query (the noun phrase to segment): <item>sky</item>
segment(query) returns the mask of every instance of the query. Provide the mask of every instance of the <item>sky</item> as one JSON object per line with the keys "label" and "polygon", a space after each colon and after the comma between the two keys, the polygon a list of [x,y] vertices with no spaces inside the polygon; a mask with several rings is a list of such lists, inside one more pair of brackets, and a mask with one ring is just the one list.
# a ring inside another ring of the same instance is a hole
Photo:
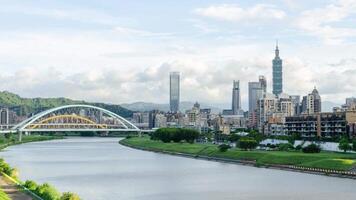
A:
{"label": "sky", "polygon": [[272,61],[277,38],[283,64],[284,92],[291,95],[307,95],[316,86],[323,100],[342,104],[346,97],[356,96],[356,0],[276,0],[272,1],[194,0],[139,0],[60,0],[0,0],[0,76],[1,80],[0,89],[16,93],[25,97],[65,97],[89,101],[95,101],[119,104],[140,101],[159,103],[169,103],[169,71],[181,71],[181,101],[196,101],[214,105],[231,105],[232,80],[240,80],[243,109],[247,109],[248,81],[257,81],[260,74],[266,76],[268,83],[268,91],[272,92]]}

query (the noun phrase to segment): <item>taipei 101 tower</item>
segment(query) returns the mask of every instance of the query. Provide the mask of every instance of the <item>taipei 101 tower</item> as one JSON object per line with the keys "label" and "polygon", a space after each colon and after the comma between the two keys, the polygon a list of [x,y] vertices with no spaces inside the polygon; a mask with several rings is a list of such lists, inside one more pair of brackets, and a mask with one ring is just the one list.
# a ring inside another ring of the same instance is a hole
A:
{"label": "taipei 101 tower", "polygon": [[272,91],[274,95],[278,96],[279,95],[283,92],[283,86],[282,69],[282,59],[280,59],[279,55],[278,42],[277,40],[275,52],[275,57],[272,62],[273,66],[273,91]]}

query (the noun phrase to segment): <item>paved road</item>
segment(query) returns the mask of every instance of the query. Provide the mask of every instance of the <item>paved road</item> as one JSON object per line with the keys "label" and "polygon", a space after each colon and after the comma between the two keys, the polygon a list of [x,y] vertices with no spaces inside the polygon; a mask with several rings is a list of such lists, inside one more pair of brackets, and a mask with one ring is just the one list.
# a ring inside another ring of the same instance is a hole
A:
{"label": "paved road", "polygon": [[11,182],[2,176],[0,176],[0,186],[3,191],[13,200],[32,200],[32,198],[28,195],[19,191],[16,185],[15,185]]}

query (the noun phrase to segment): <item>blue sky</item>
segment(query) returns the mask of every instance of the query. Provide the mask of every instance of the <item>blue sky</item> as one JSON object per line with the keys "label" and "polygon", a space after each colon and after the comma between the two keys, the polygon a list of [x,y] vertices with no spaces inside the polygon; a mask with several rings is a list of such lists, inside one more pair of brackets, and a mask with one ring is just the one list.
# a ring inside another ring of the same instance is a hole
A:
{"label": "blue sky", "polygon": [[0,10],[0,63],[2,83],[0,89],[14,92],[27,97],[48,97],[63,96],[78,99],[116,103],[143,101],[163,103],[168,101],[168,71],[180,71],[182,75],[182,100],[203,102],[213,104],[230,104],[232,80],[240,80],[243,105],[247,109],[247,81],[256,81],[259,75],[265,75],[271,92],[271,62],[276,39],[279,40],[281,56],[284,61],[284,93],[305,95],[316,86],[324,100],[342,103],[346,97],[356,96],[356,81],[353,77],[356,71],[356,0],[312,1],[287,0],[273,1],[200,1],[196,0],[178,1],[118,1],[82,0],[72,1],[66,0],[58,1],[40,0],[32,1],[2,0]]}

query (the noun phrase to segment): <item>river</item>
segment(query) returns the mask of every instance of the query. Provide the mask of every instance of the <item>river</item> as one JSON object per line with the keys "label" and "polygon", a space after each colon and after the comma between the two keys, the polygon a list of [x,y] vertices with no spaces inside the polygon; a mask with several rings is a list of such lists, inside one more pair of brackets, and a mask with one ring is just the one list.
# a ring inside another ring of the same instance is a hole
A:
{"label": "river", "polygon": [[252,167],[172,156],[132,149],[118,144],[119,138],[70,138],[70,139],[28,143],[10,147],[0,153],[5,160],[20,171],[20,180],[32,179],[40,183],[48,182],[61,191],[72,191],[79,194],[85,200],[220,200],[224,199],[239,200],[305,200],[303,199],[314,200],[356,199],[356,180],[331,177],[270,169]]}

